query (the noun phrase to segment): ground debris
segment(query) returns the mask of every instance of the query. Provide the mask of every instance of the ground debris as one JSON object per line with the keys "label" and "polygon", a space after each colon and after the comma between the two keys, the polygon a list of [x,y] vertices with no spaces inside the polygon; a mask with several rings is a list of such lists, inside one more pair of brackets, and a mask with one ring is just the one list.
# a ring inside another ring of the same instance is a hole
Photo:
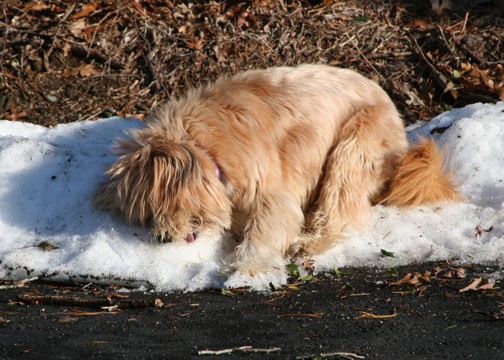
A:
{"label": "ground debris", "polygon": [[470,283],[470,284],[463,288],[458,291],[461,293],[471,291],[493,290],[499,289],[495,287],[495,281],[490,280],[484,281],[483,277],[479,277],[475,279]]}
{"label": "ground debris", "polygon": [[124,309],[152,308],[171,307],[170,304],[165,304],[158,298],[147,298],[135,299],[95,296],[84,296],[80,295],[76,296],[56,295],[45,295],[30,293],[24,293],[17,296],[19,302],[26,304],[33,305],[73,306],[103,309],[105,311],[114,311]]}
{"label": "ground debris", "polygon": [[239,347],[232,348],[219,350],[199,350],[197,355],[222,355],[234,353],[238,352],[247,353],[269,353],[281,351],[282,349],[278,347],[270,348],[254,348],[251,346],[243,346]]}
{"label": "ground debris", "polygon": [[0,290],[8,289],[12,289],[24,287],[27,283],[32,282],[38,280],[38,277],[30,277],[32,278],[28,278],[16,281],[2,281],[0,285]]}
{"label": "ground debris", "polygon": [[504,99],[503,39],[504,23],[501,5],[485,8],[458,9],[442,16],[435,15],[428,2],[373,2],[360,0],[340,1],[261,1],[231,2],[117,1],[99,0],[82,4],[66,1],[25,2],[17,0],[8,0],[0,15],[0,57],[0,118],[47,125],[112,116],[131,116],[141,118],[166,99],[178,96],[189,88],[212,81],[220,76],[247,69],[304,63],[323,63],[356,69],[382,83],[408,121],[426,120],[448,108],[475,102],[493,102]]}
{"label": "ground debris", "polygon": [[330,352],[328,353],[322,353],[318,355],[314,355],[300,356],[296,357],[296,359],[314,359],[323,358],[323,359],[331,357],[337,357],[345,359],[353,360],[354,359],[365,359],[365,357],[354,353],[346,352]]}

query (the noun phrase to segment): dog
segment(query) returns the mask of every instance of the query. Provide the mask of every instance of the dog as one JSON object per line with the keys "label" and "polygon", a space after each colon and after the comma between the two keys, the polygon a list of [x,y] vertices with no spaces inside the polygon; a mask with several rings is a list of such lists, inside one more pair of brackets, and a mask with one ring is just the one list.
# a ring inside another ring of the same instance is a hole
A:
{"label": "dog", "polygon": [[128,138],[118,140],[116,146],[117,160],[106,172],[108,179],[97,191],[94,201],[96,208],[122,214],[129,223],[138,223],[150,229],[154,237],[163,242],[177,241],[190,243],[207,234],[230,233],[237,242],[231,258],[226,261],[231,269],[252,274],[284,266],[289,256],[312,256],[325,251],[343,238],[341,231],[347,227],[358,228],[364,226],[373,204],[404,206],[458,199],[458,194],[442,152],[438,150],[433,140],[422,139],[409,148],[402,119],[388,95],[378,84],[352,70],[320,65],[304,65],[294,67],[279,67],[260,70],[249,70],[190,91],[177,100],[171,100],[149,117],[143,128],[131,131]]}

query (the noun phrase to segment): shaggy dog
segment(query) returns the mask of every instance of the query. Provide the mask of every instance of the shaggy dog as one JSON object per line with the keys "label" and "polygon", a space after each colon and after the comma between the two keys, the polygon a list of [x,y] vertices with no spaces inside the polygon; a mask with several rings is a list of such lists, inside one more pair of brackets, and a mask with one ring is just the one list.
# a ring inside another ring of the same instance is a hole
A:
{"label": "shaggy dog", "polygon": [[342,237],[342,231],[346,226],[358,227],[364,225],[374,203],[403,206],[458,198],[450,173],[445,168],[444,161],[434,142],[424,139],[409,149],[402,120],[388,95],[374,82],[350,70],[321,65],[303,65],[295,67],[282,67],[247,71],[191,91],[179,99],[168,103],[153,115],[142,129],[131,132],[129,138],[117,143],[118,161],[107,170],[108,181],[99,189],[95,198],[95,207],[122,214],[130,222],[145,225],[161,242],[178,241],[193,242],[205,234],[231,232],[239,241],[228,263],[232,269],[254,273],[282,266],[287,255],[313,255],[328,249]]}

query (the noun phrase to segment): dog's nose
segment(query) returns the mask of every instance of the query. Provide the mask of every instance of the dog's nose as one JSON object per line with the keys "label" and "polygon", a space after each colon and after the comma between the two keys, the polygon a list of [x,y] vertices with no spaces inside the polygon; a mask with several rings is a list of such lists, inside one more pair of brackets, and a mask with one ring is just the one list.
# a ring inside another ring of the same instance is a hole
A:
{"label": "dog's nose", "polygon": [[173,240],[174,239],[170,236],[166,235],[158,235],[157,234],[156,239],[159,243],[171,243]]}

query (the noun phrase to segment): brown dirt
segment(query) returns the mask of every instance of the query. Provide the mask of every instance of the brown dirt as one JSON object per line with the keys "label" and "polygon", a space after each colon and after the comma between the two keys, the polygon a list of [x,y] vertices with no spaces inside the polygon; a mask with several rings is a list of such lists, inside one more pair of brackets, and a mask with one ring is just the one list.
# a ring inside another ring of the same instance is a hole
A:
{"label": "brown dirt", "polygon": [[61,123],[112,116],[133,116],[141,118],[165,99],[178,95],[186,89],[244,69],[311,62],[354,68],[380,82],[390,94],[408,122],[428,119],[444,110],[474,102],[493,102],[504,99],[503,81],[504,37],[504,6],[498,0],[489,5],[461,9],[438,16],[433,12],[428,0],[390,2],[380,1],[281,1],[265,0],[220,2],[212,1],[122,1],[100,0],[84,3],[62,0],[31,1],[5,0],[0,12],[0,118],[23,121],[50,126]]}
{"label": "brown dirt", "polygon": [[[504,99],[504,43],[504,9],[500,1],[437,15],[432,12],[429,1],[285,1],[262,0],[248,1],[123,1],[101,0],[83,3],[65,0],[26,1],[4,0],[0,8],[0,118],[49,125],[118,115],[142,117],[165,99],[182,94],[186,89],[244,69],[311,62],[354,68],[384,85],[408,122],[427,120],[444,110],[474,102],[493,102]],[[20,288],[0,289],[0,357],[7,359],[59,359],[196,358],[319,359],[323,358],[410,359],[453,359],[470,358],[501,359],[503,351],[504,303],[501,279],[492,288],[488,280],[502,277],[502,267],[467,266],[462,277],[460,268],[447,264],[422,264],[390,270],[350,269],[348,274],[315,276],[314,280],[266,294],[237,291],[222,293],[218,290],[195,293],[118,293],[115,287],[77,286],[32,283]],[[230,354],[200,355],[199,350],[232,350]],[[278,351],[245,353],[237,348],[243,346]],[[464,293],[459,291],[480,277],[485,280]],[[0,287],[16,285],[0,280]],[[436,272],[439,267],[453,272]]]}

